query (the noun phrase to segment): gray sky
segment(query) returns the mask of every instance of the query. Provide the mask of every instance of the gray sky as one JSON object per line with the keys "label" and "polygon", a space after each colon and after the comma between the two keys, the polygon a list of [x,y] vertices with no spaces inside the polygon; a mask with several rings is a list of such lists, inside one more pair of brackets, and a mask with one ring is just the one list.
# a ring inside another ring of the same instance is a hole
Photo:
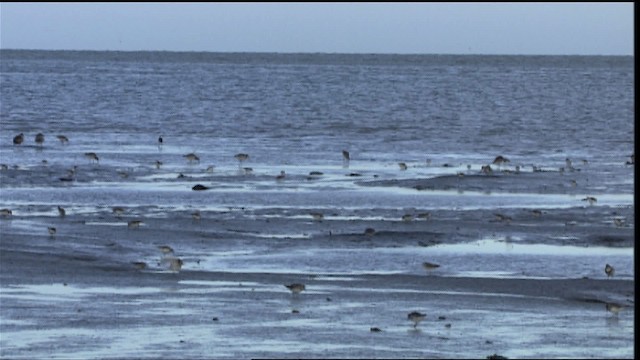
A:
{"label": "gray sky", "polygon": [[127,51],[140,50],[246,52],[278,52],[464,54],[634,55],[634,6],[632,2],[624,3],[56,3],[4,3],[0,3],[0,48],[11,49],[119,50]]}

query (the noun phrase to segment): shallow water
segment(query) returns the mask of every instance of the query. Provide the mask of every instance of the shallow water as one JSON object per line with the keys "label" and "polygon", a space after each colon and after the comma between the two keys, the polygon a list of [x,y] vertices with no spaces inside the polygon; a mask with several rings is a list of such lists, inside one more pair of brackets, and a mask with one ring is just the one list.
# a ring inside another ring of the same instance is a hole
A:
{"label": "shallow water", "polygon": [[[629,357],[633,355],[634,295],[634,166],[626,164],[634,148],[633,62],[631,57],[542,57],[424,56],[29,52],[1,50],[0,164],[0,208],[12,209],[12,215],[0,217],[0,356],[13,358],[162,357],[483,357],[495,353],[511,357]],[[157,246],[170,245],[184,262],[181,272],[170,271]],[[413,309],[428,312],[427,320],[414,329],[405,315]],[[499,154],[511,159],[486,176],[479,171]],[[294,297],[282,284],[306,282],[306,291]],[[608,301],[626,306],[617,316],[604,310]],[[12,138],[22,131],[26,138],[21,146],[12,145]],[[617,269],[611,280],[603,271],[607,262]],[[41,147],[32,140],[40,130],[46,137]],[[201,161],[189,163],[183,155],[196,152]],[[441,267],[427,272],[421,265],[427,260]],[[233,157],[241,151],[251,156],[241,164]],[[90,163],[85,152],[97,152],[100,161]],[[143,260],[148,268],[139,271],[131,264]],[[143,221],[138,229],[126,226],[130,220]],[[342,149],[350,150],[351,161],[342,160]],[[113,214],[114,205],[125,208],[122,216]],[[70,143],[62,144],[54,136],[67,135]],[[211,188],[205,191],[192,191],[197,183]],[[584,201],[587,195],[598,198],[592,205]],[[58,205],[66,209],[66,217],[58,216]],[[313,219],[313,212],[322,212],[323,220]],[[373,236],[363,234],[368,227],[376,230]],[[285,170],[285,180],[275,180]],[[376,325],[382,333],[368,331]]]}

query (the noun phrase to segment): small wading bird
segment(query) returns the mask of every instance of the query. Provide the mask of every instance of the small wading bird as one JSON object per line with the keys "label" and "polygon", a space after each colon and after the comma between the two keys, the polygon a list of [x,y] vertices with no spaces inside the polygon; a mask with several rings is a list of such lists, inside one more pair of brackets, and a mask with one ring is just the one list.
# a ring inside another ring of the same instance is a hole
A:
{"label": "small wading bird", "polygon": [[501,165],[510,162],[510,160],[500,155],[496,157],[492,163],[493,164],[497,165],[500,170]]}
{"label": "small wading bird", "polygon": [[615,268],[608,264],[607,263],[604,270],[607,276],[607,278],[609,278],[613,277],[615,273]]}
{"label": "small wading bird", "polygon": [[402,221],[407,222],[409,222],[413,220],[414,219],[414,215],[410,214],[404,214],[402,217]]}
{"label": "small wading bird", "polygon": [[125,209],[121,207],[113,207],[112,209],[112,213],[117,217],[119,217],[124,213]]}
{"label": "small wading bird", "polygon": [[24,139],[24,135],[25,134],[21,133],[17,135],[13,138],[13,144],[16,145],[21,145],[23,143]]}
{"label": "small wading bird", "polygon": [[137,228],[141,225],[142,221],[140,220],[130,220],[132,221],[128,221],[128,228]]}
{"label": "small wading bird", "polygon": [[[635,159],[634,154],[631,154],[630,156],[630,160],[625,163],[627,165],[634,165],[635,163]],[[15,141],[14,142],[15,144]]]}
{"label": "small wading bird", "polygon": [[41,133],[37,133],[35,137],[35,143],[40,146],[42,147],[42,145],[45,139],[44,135]]}
{"label": "small wading bird", "polygon": [[69,141],[69,139],[64,135],[58,135],[56,136],[57,138],[63,145],[68,143]]}
{"label": "small wading bird", "polygon": [[426,314],[421,313],[416,311],[413,311],[407,315],[408,320],[412,321],[414,323],[413,327],[416,328],[417,328],[418,323],[426,318]]}
{"label": "small wading bird", "polygon": [[60,217],[65,217],[66,213],[65,209],[59,206],[57,207],[58,211]]}
{"label": "small wading bird", "polygon": [[57,231],[55,227],[48,227],[48,231],[51,236],[54,236],[55,235]]}
{"label": "small wading bird", "polygon": [[139,270],[142,270],[147,268],[147,264],[144,262],[133,262],[134,267]]}
{"label": "small wading bird", "polygon": [[350,161],[350,153],[346,150],[342,150],[342,153],[344,161]]}
{"label": "small wading bird", "polygon": [[193,219],[194,220],[199,221],[201,219],[201,215],[199,210],[194,211],[191,215]]}
{"label": "small wading bird", "polygon": [[438,264],[427,262],[423,262],[422,265],[424,269],[428,270],[432,270],[440,267],[440,265]]}
{"label": "small wading bird", "polygon": [[171,258],[169,261],[169,269],[174,272],[179,272],[181,269],[184,263],[182,259],[176,258]]}
{"label": "small wading bird", "polygon": [[158,246],[158,248],[164,255],[173,254],[174,252],[174,251],[170,246],[166,245],[161,245],[163,246]]}
{"label": "small wading bird", "polygon": [[298,294],[304,290],[306,289],[305,285],[300,283],[291,283],[293,284],[285,285],[283,286],[287,287],[292,293],[293,294]]}
{"label": "small wading bird", "polygon": [[376,233],[375,229],[371,228],[366,228],[364,232],[364,234],[368,236],[372,236]]}
{"label": "small wading bird", "polygon": [[313,212],[309,214],[314,218],[314,220],[318,221],[322,221],[324,217],[324,215],[322,213],[318,212]]}
{"label": "small wading bird", "polygon": [[401,171],[403,171],[407,170],[408,167],[407,167],[406,163],[402,162],[399,162],[398,164],[400,168]]}
{"label": "small wading bird", "polygon": [[281,181],[279,180],[284,180],[286,176],[285,171],[282,170],[280,173],[280,175],[276,176],[276,180]]}
{"label": "small wading bird", "polygon": [[99,159],[96,153],[92,152],[88,152],[83,155],[91,162],[94,161],[99,162]]}
{"label": "small wading bird", "polygon": [[584,201],[590,202],[588,203],[591,205],[593,205],[596,201],[597,203],[597,199],[594,197],[588,196],[581,200]]}
{"label": "small wading bird", "polygon": [[493,171],[490,165],[483,165],[481,168],[481,173],[486,174],[492,174]]}
{"label": "small wading bird", "polygon": [[613,303],[606,303],[606,307],[605,305],[606,310],[618,316],[618,314],[623,308],[623,306],[619,304]]}
{"label": "small wading bird", "polygon": [[194,153],[190,153],[182,156],[187,159],[189,163],[192,163],[194,161],[198,162],[198,164],[200,160],[198,156]]}
{"label": "small wading bird", "polygon": [[5,216],[10,216],[12,215],[12,211],[10,209],[6,209],[7,208],[3,209],[0,209],[0,216],[7,217]]}
{"label": "small wading bird", "polygon": [[239,166],[241,166],[242,162],[246,161],[249,157],[249,155],[245,153],[239,153],[234,156],[234,158],[239,161]]}
{"label": "small wading bird", "polygon": [[207,190],[210,188],[208,187],[200,184],[196,184],[196,185],[192,187],[192,190],[197,191]]}

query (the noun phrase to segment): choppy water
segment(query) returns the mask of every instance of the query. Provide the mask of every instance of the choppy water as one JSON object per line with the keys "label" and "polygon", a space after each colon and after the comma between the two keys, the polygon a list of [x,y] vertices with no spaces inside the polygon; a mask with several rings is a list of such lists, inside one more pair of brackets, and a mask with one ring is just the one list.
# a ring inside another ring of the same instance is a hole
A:
{"label": "choppy water", "polygon": [[[372,274],[421,274],[424,259],[444,264],[433,276],[552,279],[557,278],[604,278],[603,263],[615,263],[619,279],[633,279],[634,169],[626,164],[634,150],[634,63],[632,57],[588,57],[289,54],[236,54],[137,52],[0,51],[0,164],[0,208],[12,208],[13,216],[0,219],[3,250],[74,251],[115,263],[145,260],[152,264],[158,256],[157,245],[171,244],[185,260],[184,270],[349,275]],[[450,186],[421,190],[398,184],[456,174],[474,175],[499,154],[512,160],[499,170],[522,168],[522,182],[474,188]],[[495,212],[508,212],[514,220],[506,227],[494,221]],[[432,213],[430,220],[401,221],[402,214]],[[531,209],[543,209],[548,219],[540,225],[530,218]],[[374,242],[362,235],[367,226],[378,230]],[[141,229],[127,229],[127,220],[142,219]],[[45,230],[51,224],[59,228],[54,243]],[[26,136],[23,145],[14,146],[11,139],[20,132]],[[113,205],[127,209],[121,219],[111,214]],[[190,163],[182,156],[193,151],[201,161]],[[233,155],[248,153],[250,158],[240,165]],[[46,135],[42,147],[33,140],[39,131]],[[101,160],[91,163],[84,155],[94,151]],[[323,222],[313,221],[310,212],[323,212]],[[583,197],[596,196],[599,202],[588,207]],[[569,157],[576,170],[560,171]],[[58,218],[57,205],[66,208],[67,219]],[[212,188],[207,191],[191,191],[196,183]],[[76,166],[73,181],[60,181]],[[55,135],[67,135],[69,144],[61,144]],[[343,161],[342,149],[350,151],[350,162]],[[201,221],[190,218],[194,210],[201,211]],[[275,179],[281,170],[287,174],[283,182]],[[614,218],[623,218],[624,226],[614,226]],[[532,165],[545,170],[539,178]],[[8,237],[22,239],[19,247]]]}

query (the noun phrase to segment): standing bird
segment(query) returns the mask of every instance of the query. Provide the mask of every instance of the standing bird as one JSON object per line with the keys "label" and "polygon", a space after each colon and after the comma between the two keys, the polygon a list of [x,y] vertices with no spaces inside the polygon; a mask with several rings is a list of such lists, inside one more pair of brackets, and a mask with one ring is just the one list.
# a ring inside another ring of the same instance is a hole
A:
{"label": "standing bird", "polygon": [[345,161],[349,161],[350,159],[350,153],[348,151],[344,150],[342,150],[342,154]]}
{"label": "standing bird", "polygon": [[419,322],[425,319],[427,315],[422,313],[415,311],[408,314],[407,318],[414,323],[414,328],[416,328]]}
{"label": "standing bird", "polygon": [[501,165],[506,163],[510,162],[510,160],[500,155],[496,157],[492,163],[493,164],[497,165],[500,168]]}
{"label": "standing bird", "polygon": [[158,140],[158,144],[161,145],[163,144],[163,137],[161,136],[159,136]]}
{"label": "standing bird", "polygon": [[611,303],[606,303],[606,310],[618,316],[618,313],[622,310],[623,306],[619,304]]}
{"label": "standing bird", "polygon": [[187,159],[189,163],[192,163],[194,161],[198,162],[198,164],[200,160],[198,156],[194,153],[190,153],[182,156]]}
{"label": "standing bird", "polygon": [[64,145],[65,144],[69,142],[69,139],[64,135],[58,135],[56,136],[61,143],[62,144]]}
{"label": "standing bird", "polygon": [[606,265],[604,270],[608,278],[613,277],[615,270],[611,265],[607,264]]}
{"label": "standing bird", "polygon": [[432,270],[440,267],[440,265],[433,263],[427,262],[423,262],[422,267],[427,270]]}
{"label": "standing bird", "polygon": [[170,260],[170,264],[169,268],[171,271],[178,272],[181,270],[182,266],[184,263],[182,259],[176,258],[171,258]]}
{"label": "standing bird", "polygon": [[92,152],[86,152],[88,153],[84,153],[84,156],[91,161],[94,161],[99,162],[99,159],[96,153]]}
{"label": "standing bird", "polygon": [[402,162],[399,162],[398,164],[400,168],[400,170],[405,171],[403,170],[407,170],[408,167],[407,167],[406,163]]}
{"label": "standing bird", "polygon": [[66,213],[65,209],[59,206],[57,207],[58,211],[60,217],[65,217]]}
{"label": "standing bird", "polygon": [[42,133],[38,133],[37,135],[36,133],[35,140],[36,144],[40,145],[41,147],[45,139],[43,134]]}
{"label": "standing bird", "polygon": [[293,293],[291,294],[298,294],[304,290],[306,289],[304,284],[298,283],[294,283],[289,285],[283,285],[286,287]]}
{"label": "standing bird", "polygon": [[48,227],[48,231],[50,235],[51,236],[53,237],[56,233],[57,231],[55,227]]}
{"label": "standing bird", "polygon": [[24,139],[24,135],[25,134],[21,133],[17,135],[13,138],[13,144],[16,145],[21,145],[23,143]]}
{"label": "standing bird", "polygon": [[285,171],[282,170],[280,173],[280,175],[276,176],[276,180],[281,181],[279,180],[284,180],[286,176]]}

